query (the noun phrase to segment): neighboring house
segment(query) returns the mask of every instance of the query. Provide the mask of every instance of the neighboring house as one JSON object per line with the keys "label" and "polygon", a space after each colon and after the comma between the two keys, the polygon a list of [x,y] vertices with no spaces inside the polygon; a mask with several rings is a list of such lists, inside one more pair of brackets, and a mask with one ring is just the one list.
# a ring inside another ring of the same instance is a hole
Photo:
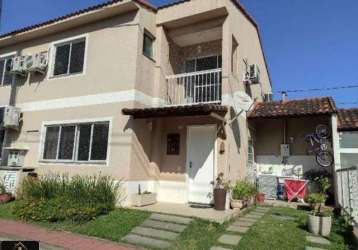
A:
{"label": "neighboring house", "polygon": [[351,214],[355,221],[356,225],[358,225],[358,108],[354,108],[350,109],[339,109],[338,114],[339,147],[335,152],[336,158],[337,191],[338,203],[347,213]]}
{"label": "neighboring house", "polygon": [[[311,172],[327,171],[332,177],[332,193],[335,197],[335,203],[342,208],[358,222],[358,113],[358,109],[337,109],[332,97],[320,97],[318,98],[264,102],[258,102],[248,116],[249,126],[253,136],[255,161],[257,176],[275,176],[279,182],[283,182],[284,178],[291,177],[301,177]],[[317,163],[316,154],[306,139],[307,135],[315,133],[317,126],[325,125],[329,130],[328,151],[334,159],[331,166],[323,167]]]}
{"label": "neighboring house", "polygon": [[[52,173],[75,175],[109,175],[116,179],[124,181],[127,196],[126,204],[130,204],[130,195],[137,192],[139,184],[142,190],[157,192],[159,201],[178,203],[212,203],[213,182],[218,173],[223,172],[226,178],[233,181],[245,177],[248,169],[253,165],[252,137],[247,125],[246,114],[233,107],[233,96],[247,93],[253,100],[262,101],[271,91],[271,84],[257,26],[252,18],[236,0],[187,0],[156,8],[142,0],[114,0],[36,25],[5,34],[0,37],[0,101],[2,106],[12,105],[21,109],[21,124],[18,130],[10,129],[0,130],[0,138],[3,142],[3,172],[13,185],[19,180],[19,173],[34,171],[40,175]],[[9,72],[10,65],[16,56],[33,55],[40,52],[48,53],[48,68],[43,72],[12,76]],[[6,168],[8,152],[18,152],[25,155],[22,168]]]}

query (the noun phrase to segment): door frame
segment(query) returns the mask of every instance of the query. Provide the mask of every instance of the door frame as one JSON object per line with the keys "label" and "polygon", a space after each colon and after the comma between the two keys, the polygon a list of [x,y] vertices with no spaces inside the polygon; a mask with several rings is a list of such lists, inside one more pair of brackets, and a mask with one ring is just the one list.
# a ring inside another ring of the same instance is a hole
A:
{"label": "door frame", "polygon": [[[215,183],[215,175],[216,177],[218,173],[217,165],[218,167],[217,146],[217,125],[215,124],[206,124],[202,125],[189,125],[187,126],[186,137],[186,151],[185,176],[186,180],[187,196],[187,203],[189,203],[190,184],[189,183],[189,156],[188,158],[190,146],[189,145],[189,139],[190,129],[192,128],[196,128],[211,127],[214,131],[214,139],[213,158],[214,156],[213,163],[213,180]],[[213,187],[214,189],[214,184]]]}

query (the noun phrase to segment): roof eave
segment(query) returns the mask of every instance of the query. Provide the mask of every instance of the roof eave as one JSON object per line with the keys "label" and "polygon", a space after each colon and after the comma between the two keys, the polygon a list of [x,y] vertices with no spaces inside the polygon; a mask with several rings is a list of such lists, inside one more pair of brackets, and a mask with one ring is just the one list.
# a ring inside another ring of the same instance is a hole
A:
{"label": "roof eave", "polygon": [[58,32],[78,27],[85,24],[101,20],[112,17],[116,15],[138,10],[140,8],[138,5],[142,6],[156,12],[158,9],[142,0],[133,0],[129,1],[117,0],[112,1],[89,7],[72,13],[37,24],[19,29],[2,35],[0,37],[0,47],[10,46],[17,43],[26,41]]}

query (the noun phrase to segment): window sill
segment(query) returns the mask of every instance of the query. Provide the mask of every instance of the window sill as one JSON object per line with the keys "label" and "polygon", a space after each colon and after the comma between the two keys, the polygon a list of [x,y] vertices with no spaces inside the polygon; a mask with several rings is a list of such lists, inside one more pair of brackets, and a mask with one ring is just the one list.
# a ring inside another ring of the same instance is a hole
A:
{"label": "window sill", "polygon": [[147,55],[143,54],[144,57],[155,63],[156,63],[156,60],[154,58]]}
{"label": "window sill", "polygon": [[47,79],[52,80],[62,79],[76,77],[83,76],[86,74],[83,72],[79,73],[68,74],[58,75],[53,75],[49,76],[49,78]]}
{"label": "window sill", "polygon": [[87,165],[85,166],[94,165],[98,165],[105,166],[107,165],[107,161],[106,160],[102,161],[81,161],[70,161],[62,160],[57,161],[49,160],[40,160],[39,163],[44,165],[48,164],[61,165]]}

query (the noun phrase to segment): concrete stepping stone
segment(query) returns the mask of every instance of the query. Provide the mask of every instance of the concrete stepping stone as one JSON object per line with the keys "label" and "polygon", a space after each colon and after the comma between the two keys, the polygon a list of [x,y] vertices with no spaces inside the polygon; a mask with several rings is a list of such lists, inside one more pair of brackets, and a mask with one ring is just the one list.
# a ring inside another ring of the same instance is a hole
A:
{"label": "concrete stepping stone", "polygon": [[239,226],[232,225],[228,227],[227,230],[228,231],[238,233],[246,233],[249,229],[249,227]]}
{"label": "concrete stepping stone", "polygon": [[315,247],[307,246],[306,245],[305,250],[327,250],[325,249]]}
{"label": "concrete stepping stone", "polygon": [[270,210],[270,208],[268,207],[257,207],[256,210],[261,210],[266,212]]}
{"label": "concrete stepping stone", "polygon": [[262,213],[253,211],[254,212],[248,213],[252,215],[253,213],[253,215],[257,215],[264,216],[265,214],[266,213]]}
{"label": "concrete stepping stone", "polygon": [[178,216],[166,215],[153,213],[150,217],[151,220],[156,220],[160,221],[171,222],[175,223],[188,225],[189,224],[193,221],[192,220],[191,218],[187,218]]}
{"label": "concrete stepping stone", "polygon": [[241,237],[237,235],[236,235],[225,234],[221,236],[218,240],[218,242],[222,244],[235,246],[238,245],[238,244],[241,239]]}
{"label": "concrete stepping stone", "polygon": [[296,219],[296,218],[288,216],[280,215],[271,215],[271,217],[272,217],[279,220],[286,221],[295,221]]}
{"label": "concrete stepping stone", "polygon": [[140,227],[135,227],[131,232],[131,233],[143,236],[146,236],[160,239],[167,240],[175,240],[178,236],[179,234],[177,233],[161,230],[150,228],[141,227],[139,226]]}
{"label": "concrete stepping stone", "polygon": [[160,240],[142,236],[137,235],[133,234],[129,234],[123,238],[121,239],[124,241],[131,244],[137,245],[141,245],[154,248],[161,249],[169,248],[170,247],[170,243],[168,241]]}
{"label": "concrete stepping stone", "polygon": [[148,219],[144,221],[141,226],[143,227],[147,227],[152,228],[171,231],[180,233],[184,231],[186,227],[186,226],[173,223],[157,221]]}
{"label": "concrete stepping stone", "polygon": [[237,219],[237,221],[252,222],[253,223],[257,222],[258,219],[251,218],[247,218],[241,217]]}
{"label": "concrete stepping stone", "polygon": [[221,246],[214,246],[209,249],[211,250],[232,250],[232,249],[220,247]]}
{"label": "concrete stepping stone", "polygon": [[244,218],[246,218],[259,219],[263,216],[260,215],[248,214],[249,215],[245,215]]}
{"label": "concrete stepping stone", "polygon": [[237,226],[250,227],[255,224],[255,222],[243,221],[238,220],[238,221],[235,222],[231,225]]}
{"label": "concrete stepping stone", "polygon": [[330,245],[331,243],[330,241],[322,237],[316,236],[306,236],[306,240],[309,242],[317,244],[326,245]]}

